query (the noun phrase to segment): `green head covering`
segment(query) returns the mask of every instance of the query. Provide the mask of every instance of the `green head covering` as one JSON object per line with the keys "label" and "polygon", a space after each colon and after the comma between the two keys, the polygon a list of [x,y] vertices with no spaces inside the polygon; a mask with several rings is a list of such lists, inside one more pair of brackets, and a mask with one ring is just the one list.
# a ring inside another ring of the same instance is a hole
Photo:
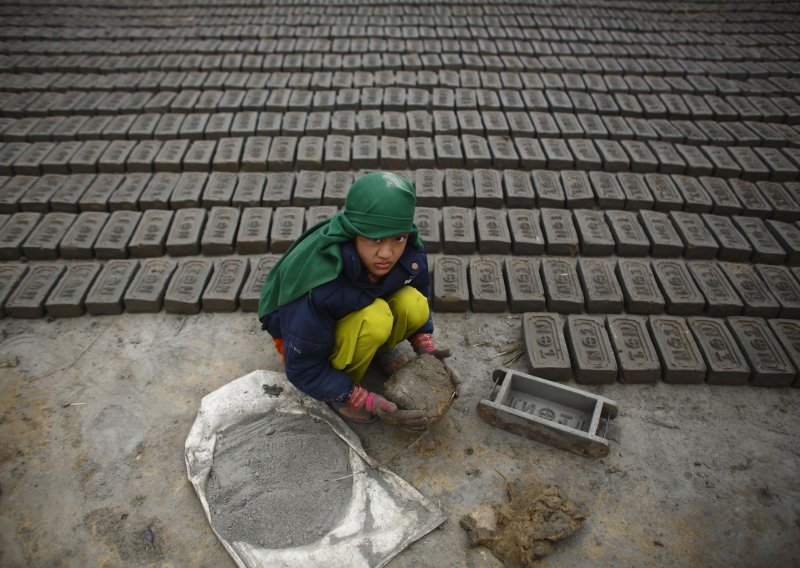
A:
{"label": "green head covering", "polygon": [[342,270],[340,243],[351,241],[358,235],[370,238],[384,238],[408,232],[418,249],[421,245],[414,219],[416,197],[413,185],[407,180],[395,174],[383,172],[374,172],[358,178],[349,189],[344,208],[330,219],[320,222],[303,233],[285,253],[271,271],[264,284],[259,303],[259,318],[298,298],[312,289],[336,278]]}

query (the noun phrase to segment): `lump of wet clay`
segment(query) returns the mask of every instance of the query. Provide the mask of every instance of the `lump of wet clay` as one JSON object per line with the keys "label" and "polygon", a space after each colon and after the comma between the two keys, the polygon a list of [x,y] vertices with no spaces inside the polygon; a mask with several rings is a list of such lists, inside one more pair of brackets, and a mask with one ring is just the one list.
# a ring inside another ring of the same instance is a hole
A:
{"label": "lump of wet clay", "polygon": [[568,498],[558,486],[543,484],[533,479],[522,480],[517,479],[507,485],[509,502],[499,505],[484,506],[461,519],[460,524],[467,532],[470,546],[486,546],[508,566],[531,567],[536,565],[536,561],[551,553],[555,543],[571,536],[578,530],[585,518],[577,505]]}
{"label": "lump of wet clay", "polygon": [[441,418],[447,411],[452,403],[454,390],[450,376],[442,362],[431,354],[424,353],[415,357],[409,362],[396,371],[385,384],[387,398],[403,409],[420,410],[428,419],[430,424]]}

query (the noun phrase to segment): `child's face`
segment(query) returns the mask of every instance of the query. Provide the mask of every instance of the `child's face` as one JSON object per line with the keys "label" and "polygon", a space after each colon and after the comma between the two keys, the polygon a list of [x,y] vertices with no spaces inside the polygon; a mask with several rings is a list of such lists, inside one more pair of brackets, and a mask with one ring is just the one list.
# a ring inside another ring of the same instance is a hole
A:
{"label": "child's face", "polygon": [[355,243],[355,247],[360,259],[366,268],[372,273],[378,276],[384,276],[392,269],[401,256],[405,248],[408,238],[408,233],[380,239],[372,239],[361,236],[356,236]]}

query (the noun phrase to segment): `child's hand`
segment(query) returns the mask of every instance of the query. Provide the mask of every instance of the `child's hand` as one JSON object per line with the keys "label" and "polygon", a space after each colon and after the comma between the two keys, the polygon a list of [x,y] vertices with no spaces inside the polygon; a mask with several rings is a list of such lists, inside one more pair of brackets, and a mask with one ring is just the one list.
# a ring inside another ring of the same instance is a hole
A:
{"label": "child's hand", "polygon": [[437,346],[433,338],[432,334],[424,333],[419,333],[408,339],[416,353],[429,353],[441,360],[451,356],[451,350],[445,346]]}

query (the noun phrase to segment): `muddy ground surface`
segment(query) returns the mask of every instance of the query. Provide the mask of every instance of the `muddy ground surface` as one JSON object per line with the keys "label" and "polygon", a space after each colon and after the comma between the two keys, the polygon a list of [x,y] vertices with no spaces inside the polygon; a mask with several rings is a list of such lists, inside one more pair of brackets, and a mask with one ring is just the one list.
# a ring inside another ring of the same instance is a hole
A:
{"label": "muddy ground surface", "polygon": [[[532,475],[542,483],[557,485],[580,506],[587,519],[574,537],[559,543],[541,566],[787,566],[800,564],[800,501],[799,390],[675,385],[586,387],[617,401],[621,413],[608,433],[613,445],[608,457],[597,460],[580,457],[489,426],[478,418],[475,405],[491,390],[491,371],[517,356],[522,336],[519,316],[462,314],[437,316],[438,332],[454,349],[452,364],[464,379],[463,393],[443,419],[407,451],[415,435],[381,424],[354,427],[369,453],[380,460],[398,453],[389,466],[445,511],[450,521],[416,543],[391,562],[390,566],[500,566],[485,548],[469,549],[459,518],[482,505],[504,502],[508,480]],[[254,369],[279,370],[279,360],[249,313],[184,316],[160,314],[44,321],[3,320],[0,324],[0,509],[0,566],[234,566],[210,529],[196,495],[187,480],[183,456],[184,442],[203,396]],[[518,357],[507,366],[525,372],[525,357]]]}

